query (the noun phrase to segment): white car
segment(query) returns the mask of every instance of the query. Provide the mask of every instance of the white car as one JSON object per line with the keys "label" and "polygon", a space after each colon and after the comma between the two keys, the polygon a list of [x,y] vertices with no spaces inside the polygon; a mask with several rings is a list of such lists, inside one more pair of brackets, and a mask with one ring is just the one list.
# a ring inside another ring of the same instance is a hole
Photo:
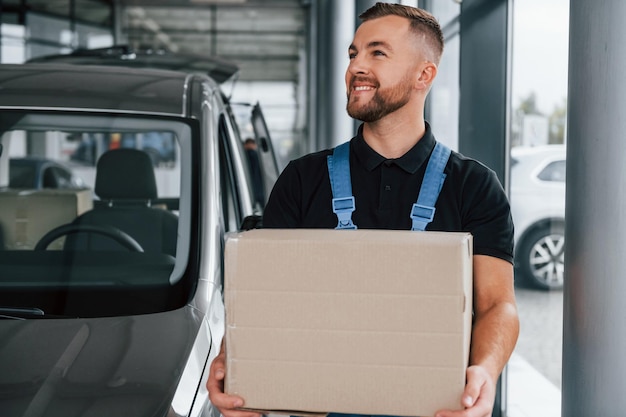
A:
{"label": "white car", "polygon": [[516,147],[511,150],[511,191],[510,196],[513,220],[515,225],[516,271],[525,283],[533,287],[546,290],[563,289],[564,273],[565,185],[566,149],[564,145],[545,145],[532,147]]}

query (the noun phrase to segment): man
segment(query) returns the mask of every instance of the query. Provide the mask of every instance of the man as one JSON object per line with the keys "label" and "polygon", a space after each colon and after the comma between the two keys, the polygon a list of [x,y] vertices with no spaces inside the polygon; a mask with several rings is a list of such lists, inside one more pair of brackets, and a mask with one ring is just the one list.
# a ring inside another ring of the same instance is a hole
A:
{"label": "man", "polygon": [[[350,144],[350,165],[353,193],[356,203],[353,219],[358,228],[411,229],[409,214],[420,188],[427,162],[436,142],[428,124],[424,120],[424,103],[436,74],[443,47],[441,30],[434,17],[422,10],[406,6],[378,3],[360,16],[362,21],[349,48],[350,62],[346,73],[347,109],[350,116],[364,122]],[[471,232],[474,240],[474,317],[469,365],[466,375],[466,386],[457,410],[440,410],[436,417],[490,417],[494,403],[497,380],[515,346],[519,330],[513,283],[513,228],[508,201],[494,173],[480,163],[453,152],[445,167],[446,178],[438,198],[434,218],[426,230]],[[327,150],[306,156],[290,163],[279,178],[271,194],[264,216],[264,226],[278,228],[334,228],[338,223],[331,206],[332,195],[326,159],[333,151]],[[207,386],[211,400],[226,417],[258,417],[258,414],[234,410],[245,403],[242,398],[223,394],[224,352],[213,362]]]}
{"label": "man", "polygon": [[265,192],[264,185],[262,180],[263,176],[261,170],[257,144],[254,138],[249,137],[244,142],[244,150],[246,154],[252,182],[254,199],[255,206],[263,208],[265,201]]}

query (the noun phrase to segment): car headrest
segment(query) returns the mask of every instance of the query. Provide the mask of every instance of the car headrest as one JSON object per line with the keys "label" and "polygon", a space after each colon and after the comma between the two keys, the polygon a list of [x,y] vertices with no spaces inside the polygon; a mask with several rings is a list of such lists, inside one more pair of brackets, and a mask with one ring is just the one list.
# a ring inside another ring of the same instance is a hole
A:
{"label": "car headrest", "polygon": [[152,162],[148,154],[142,151],[134,149],[122,148],[105,152],[99,159],[97,163],[95,186],[95,193],[101,199],[157,199],[157,186]]}

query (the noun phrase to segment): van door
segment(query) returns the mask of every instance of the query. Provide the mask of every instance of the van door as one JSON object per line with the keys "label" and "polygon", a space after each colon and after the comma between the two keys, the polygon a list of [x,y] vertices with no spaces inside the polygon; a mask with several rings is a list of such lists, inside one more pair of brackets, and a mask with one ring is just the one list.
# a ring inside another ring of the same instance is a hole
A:
{"label": "van door", "polygon": [[260,166],[263,176],[266,202],[273,187],[278,177],[279,173],[278,162],[273,147],[270,134],[268,129],[261,109],[258,102],[252,107],[251,119],[257,145]]}

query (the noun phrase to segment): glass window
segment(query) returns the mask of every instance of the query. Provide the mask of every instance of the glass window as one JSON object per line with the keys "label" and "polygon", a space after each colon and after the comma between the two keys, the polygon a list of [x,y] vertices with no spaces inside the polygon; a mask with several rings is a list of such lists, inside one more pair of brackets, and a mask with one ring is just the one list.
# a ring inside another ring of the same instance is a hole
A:
{"label": "glass window", "polygon": [[63,44],[69,44],[71,39],[69,39],[67,33],[70,29],[70,22],[68,18],[53,17],[41,14],[33,13],[27,13],[27,27],[30,29],[28,35],[30,40],[45,40]]}
{"label": "glass window", "polygon": [[70,159],[77,162],[88,165],[95,166],[99,155],[106,150],[124,148],[137,149],[146,153],[155,167],[170,168],[175,166],[177,157],[177,142],[173,132],[151,131],[143,131],[141,132],[114,132],[110,133],[96,132],[90,132],[79,135],[72,135],[71,140],[77,143],[75,148],[70,155]]}
{"label": "glass window", "polygon": [[68,53],[77,48],[99,48],[112,46],[114,41],[111,28],[104,26],[98,26],[82,23],[77,23],[73,25],[68,18],[55,17],[36,13],[28,13],[27,18],[28,38],[26,43],[27,53],[27,59],[48,55],[63,53]]}
{"label": "glass window", "polygon": [[427,120],[431,123],[437,139],[443,143],[454,149],[458,149],[459,133],[459,107],[460,93],[459,84],[460,40],[460,36],[455,36],[446,41],[444,52],[437,76],[433,85],[429,98],[427,113]]}
{"label": "glass window", "polygon": [[178,307],[185,303],[190,286],[182,283],[189,253],[190,219],[190,195],[181,195],[181,190],[189,190],[191,178],[190,168],[192,127],[180,121],[88,114],[4,111],[0,116],[0,137],[8,164],[9,187],[0,189],[0,305],[15,305],[15,301],[3,302],[3,297],[18,297],[22,306],[43,310],[48,315],[90,316],[156,312]]}
{"label": "glass window", "polygon": [[23,63],[25,59],[25,30],[24,26],[13,24],[4,23],[0,25],[0,63]]}
{"label": "glass window", "polygon": [[457,19],[460,13],[461,9],[461,1],[453,0],[444,1],[436,0],[430,0],[426,2],[427,4],[426,8],[432,12],[437,18],[444,31],[447,26]]}
{"label": "glass window", "polygon": [[459,113],[460,91],[459,85],[460,69],[460,56],[459,15],[461,10],[460,3],[452,0],[446,2],[431,0],[427,0],[419,7],[423,7],[434,15],[440,23],[444,37],[444,51],[439,64],[437,76],[433,85],[432,89],[427,98],[426,113],[426,120],[431,124],[438,140],[445,144],[453,149],[458,149],[459,131]]}
{"label": "glass window", "polygon": [[75,27],[76,31],[77,41],[79,48],[93,49],[113,46],[114,41],[111,29],[91,25],[87,25],[78,23]]}
{"label": "glass window", "polygon": [[68,18],[70,15],[70,7],[73,2],[46,1],[48,0],[27,0],[28,6],[32,11],[45,12],[43,13],[52,14],[63,17]]}
{"label": "glass window", "polygon": [[70,22],[68,19],[59,18],[42,15],[35,13],[28,13],[26,21],[27,33],[28,33],[26,47],[26,59],[48,54],[53,54],[65,52],[70,52],[73,40]]}
{"label": "glass window", "polygon": [[[563,309],[563,286],[565,230],[565,167],[567,75],[568,71],[569,2],[565,0],[526,0],[513,2],[512,76],[511,105],[511,180],[510,195],[515,231],[516,265],[515,274],[518,309],[522,325],[516,349],[509,366],[508,387],[508,403],[509,415],[538,415],[548,417],[561,417],[561,380]],[[549,65],[536,65],[548,61]]]}
{"label": "glass window", "polygon": [[28,7],[32,11],[53,15],[68,19],[72,16],[72,5],[74,8],[74,15],[77,20],[87,23],[91,23],[99,25],[111,26],[113,21],[112,12],[112,2],[104,0],[84,0],[62,1],[36,0],[27,0]]}

